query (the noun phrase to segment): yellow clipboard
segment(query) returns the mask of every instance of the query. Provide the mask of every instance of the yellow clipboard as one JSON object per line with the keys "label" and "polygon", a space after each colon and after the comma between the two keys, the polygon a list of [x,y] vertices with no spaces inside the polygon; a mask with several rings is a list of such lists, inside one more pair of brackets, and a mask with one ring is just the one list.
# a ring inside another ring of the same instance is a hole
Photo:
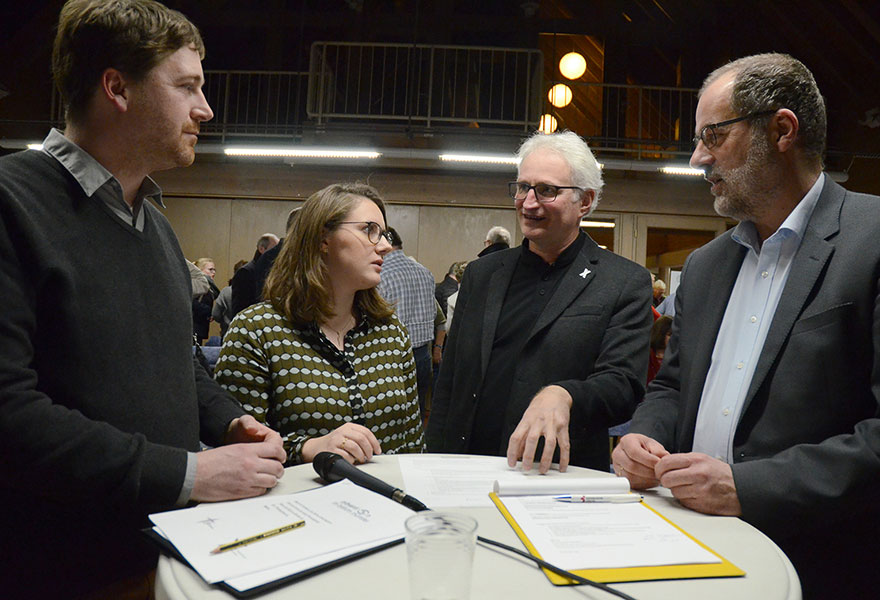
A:
{"label": "yellow clipboard", "polygon": [[[639,503],[660,517],[703,548],[719,558],[722,562],[707,564],[689,564],[591,569],[579,569],[571,572],[588,579],[602,583],[615,583],[656,580],[745,576],[745,572],[685,531],[644,502]],[[532,555],[542,558],[534,546],[512,516],[497,494],[492,492],[490,497],[503,516]],[[555,585],[574,585],[578,582],[554,573],[546,569],[542,569],[549,580]]]}

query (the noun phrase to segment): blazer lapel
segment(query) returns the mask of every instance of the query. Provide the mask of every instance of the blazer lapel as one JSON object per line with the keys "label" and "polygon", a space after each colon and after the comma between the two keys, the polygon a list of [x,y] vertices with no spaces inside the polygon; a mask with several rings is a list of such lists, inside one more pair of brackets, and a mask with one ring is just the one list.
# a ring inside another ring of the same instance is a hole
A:
{"label": "blazer lapel", "polygon": [[784,289],[778,304],[745,399],[741,415],[744,415],[750,403],[765,379],[779,352],[789,335],[794,323],[803,310],[806,300],[817,283],[820,275],[834,251],[834,245],[825,240],[839,232],[839,217],[845,190],[826,176],[826,180],[820,197],[805,231],[803,240],[792,262],[791,269]]}
{"label": "blazer lapel", "polygon": [[482,326],[481,351],[481,373],[484,378],[488,366],[498,322],[505,297],[518,260],[519,254],[514,252],[508,252],[499,268],[494,271],[489,280]]}
{"label": "blazer lapel", "polygon": [[[711,249],[713,253],[702,258],[703,263],[711,266],[711,270],[704,268],[694,271],[691,280],[688,271],[684,273],[685,280],[689,288],[696,290],[683,300],[695,299],[699,304],[682,306],[682,317],[676,314],[675,319],[683,318],[686,312],[689,323],[703,323],[699,335],[693,336],[692,340],[696,345],[692,353],[694,358],[693,367],[689,373],[691,388],[697,401],[685,403],[682,418],[684,425],[681,429],[683,438],[680,442],[680,448],[690,448],[692,444],[699,402],[711,362],[711,358],[725,310],[721,307],[726,307],[741,266],[746,249],[731,239],[729,231],[723,244]],[[688,344],[691,340],[678,340],[679,346]],[[706,290],[705,296],[699,290]],[[702,277],[702,273],[707,273],[706,278]]]}
{"label": "blazer lapel", "polygon": [[595,271],[600,268],[598,246],[588,237],[583,247],[569,267],[544,309],[536,321],[529,335],[529,339],[544,328],[553,323],[595,277]]}

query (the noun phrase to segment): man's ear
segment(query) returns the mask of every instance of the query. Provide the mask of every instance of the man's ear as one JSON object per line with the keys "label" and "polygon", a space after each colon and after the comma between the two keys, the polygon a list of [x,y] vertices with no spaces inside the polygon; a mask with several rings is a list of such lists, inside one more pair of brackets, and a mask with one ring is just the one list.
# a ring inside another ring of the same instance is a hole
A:
{"label": "man's ear", "polygon": [[596,193],[595,190],[586,190],[583,194],[580,201],[580,212],[582,217],[588,214],[595,200]]}
{"label": "man's ear", "polygon": [[795,144],[797,138],[799,127],[799,123],[796,115],[790,109],[782,108],[777,111],[771,118],[769,125],[769,130],[771,143],[775,144],[778,152],[784,152],[792,148]]}
{"label": "man's ear", "polygon": [[114,109],[120,112],[124,112],[128,109],[130,100],[130,81],[119,70],[112,68],[108,68],[102,73],[100,81],[100,98],[107,101],[112,105]]}

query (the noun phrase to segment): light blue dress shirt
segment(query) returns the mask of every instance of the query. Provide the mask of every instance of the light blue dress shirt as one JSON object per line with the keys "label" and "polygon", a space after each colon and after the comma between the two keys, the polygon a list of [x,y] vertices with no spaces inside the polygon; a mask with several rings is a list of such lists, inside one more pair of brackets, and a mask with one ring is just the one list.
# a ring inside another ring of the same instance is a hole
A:
{"label": "light blue dress shirt", "polygon": [[821,173],[816,182],[776,231],[762,244],[753,223],[745,221],[736,226],[731,239],[748,248],[726,308],[714,348],[697,416],[693,450],[733,464],[733,440],[748,390],[770,326],[788,277],[793,259],[799,247],[823,185],[825,175]]}

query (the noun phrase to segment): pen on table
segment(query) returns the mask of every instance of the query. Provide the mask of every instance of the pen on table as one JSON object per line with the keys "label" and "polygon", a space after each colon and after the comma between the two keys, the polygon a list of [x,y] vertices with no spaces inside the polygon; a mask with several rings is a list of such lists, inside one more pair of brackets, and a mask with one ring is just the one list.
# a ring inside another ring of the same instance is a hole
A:
{"label": "pen on table", "polygon": [[561,502],[574,503],[634,503],[642,501],[642,496],[638,494],[611,494],[607,495],[566,495],[554,496],[554,500]]}
{"label": "pen on table", "polygon": [[227,544],[223,544],[211,551],[211,554],[217,554],[243,546],[264,539],[269,538],[282,533],[305,526],[305,521],[301,520],[296,522],[249,537],[236,540]]}

